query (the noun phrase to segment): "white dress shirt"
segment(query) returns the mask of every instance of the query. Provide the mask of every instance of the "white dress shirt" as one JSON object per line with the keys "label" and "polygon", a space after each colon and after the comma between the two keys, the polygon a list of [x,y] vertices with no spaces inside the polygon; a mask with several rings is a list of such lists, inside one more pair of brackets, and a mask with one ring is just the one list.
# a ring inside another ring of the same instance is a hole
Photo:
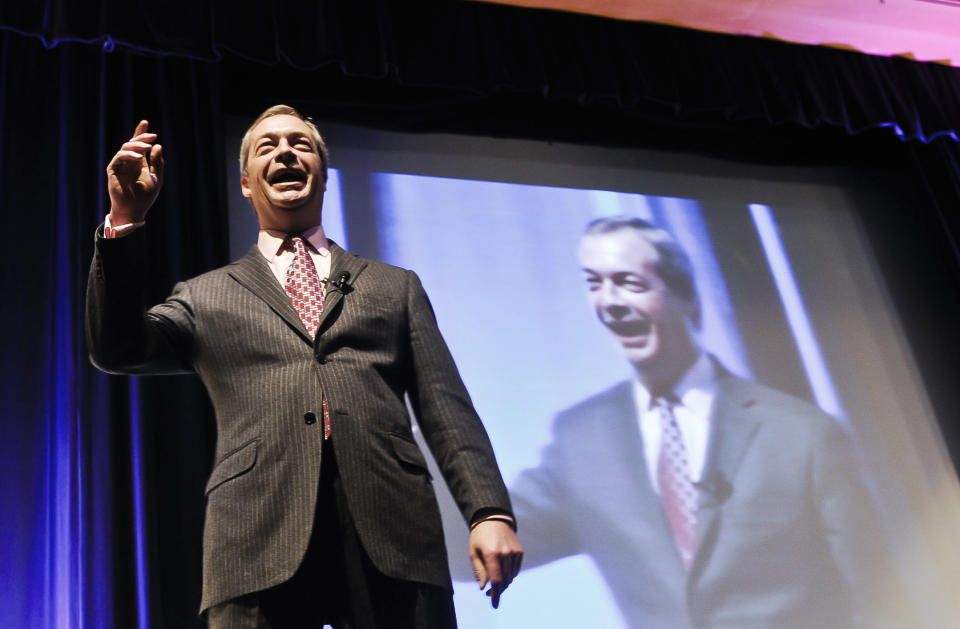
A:
{"label": "white dress shirt", "polygon": [[[716,375],[714,366],[707,354],[701,353],[694,365],[688,370],[674,388],[673,393],[679,401],[672,408],[685,448],[690,478],[694,483],[702,478],[711,428],[710,417],[716,392]],[[651,408],[652,396],[639,380],[634,380],[634,396],[638,419],[644,445],[644,456],[651,485],[659,495],[659,487],[657,470],[662,430],[658,412]]]}
{"label": "white dress shirt", "polygon": [[[281,286],[286,286],[286,270],[293,261],[295,255],[292,248],[283,246],[288,234],[272,230],[261,230],[258,236],[257,247],[264,257]],[[318,274],[325,287],[331,268],[331,256],[328,243],[321,224],[301,233],[310,243],[307,249],[315,265]]]}

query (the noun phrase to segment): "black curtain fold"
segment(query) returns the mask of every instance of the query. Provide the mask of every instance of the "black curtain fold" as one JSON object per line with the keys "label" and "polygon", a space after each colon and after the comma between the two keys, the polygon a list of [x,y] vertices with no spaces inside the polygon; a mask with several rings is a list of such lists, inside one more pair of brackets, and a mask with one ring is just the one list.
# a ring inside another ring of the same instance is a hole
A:
{"label": "black curtain fold", "polygon": [[0,9],[0,26],[40,37],[50,45],[65,39],[78,39],[158,55],[175,55],[216,62],[230,55],[256,63],[305,70],[334,67],[345,76],[391,80],[409,87],[450,89],[489,96],[501,90],[540,94],[549,101],[606,102],[627,109],[649,103],[665,104],[680,112],[713,112],[728,119],[755,119],[813,127],[824,124],[840,126],[853,133],[877,126],[893,126],[902,137],[929,140],[938,135],[960,136],[960,68],[823,48],[582,15],[465,2],[410,4],[376,0],[358,3],[273,0],[249,6],[221,0],[199,3],[177,0],[152,5],[105,0],[95,4],[50,0],[43,3],[5,3]]}
{"label": "black curtain fold", "polygon": [[168,165],[166,189],[150,214],[151,278],[145,281],[162,300],[174,282],[227,261],[223,120],[218,66],[183,58],[155,58],[124,53],[107,54],[100,47],[66,43],[49,51],[36,39],[0,31],[0,225],[6,237],[7,261],[2,267],[3,407],[0,411],[0,557],[0,579],[11,599],[0,608],[0,627],[137,627],[139,615],[155,619],[153,626],[190,627],[199,605],[199,540],[202,517],[202,480],[210,468],[211,420],[207,397],[194,377],[167,378],[159,382],[106,376],[89,365],[83,330],[84,285],[93,251],[94,231],[107,211],[104,168],[112,153],[130,136],[141,115],[161,134]]}
{"label": "black curtain fold", "polygon": [[929,145],[910,144],[910,155],[918,182],[926,192],[932,210],[924,210],[925,204],[918,203],[918,207],[905,207],[901,220],[924,227],[923,239],[911,248],[909,243],[891,241],[889,247],[900,247],[923,260],[910,260],[920,267],[934,272],[916,272],[908,276],[909,269],[887,269],[892,277],[899,277],[901,290],[900,304],[921,303],[923,295],[933,304],[924,309],[899,308],[900,313],[906,324],[941,431],[956,470],[960,471],[960,421],[957,416],[960,400],[957,381],[960,370],[960,328],[957,323],[960,312],[960,142],[940,138]]}

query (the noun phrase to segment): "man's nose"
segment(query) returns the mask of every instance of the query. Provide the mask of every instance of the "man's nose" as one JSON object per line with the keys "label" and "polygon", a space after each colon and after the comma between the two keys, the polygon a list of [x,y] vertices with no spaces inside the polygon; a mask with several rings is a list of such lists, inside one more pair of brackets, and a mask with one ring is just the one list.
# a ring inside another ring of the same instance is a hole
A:
{"label": "man's nose", "polygon": [[278,161],[287,164],[296,161],[296,156],[291,145],[282,139],[278,145],[275,157]]}
{"label": "man's nose", "polygon": [[623,306],[624,304],[620,289],[612,282],[608,280],[601,283],[597,295],[597,304],[605,309],[614,306]]}
{"label": "man's nose", "polygon": [[601,283],[595,297],[595,305],[602,315],[605,320],[621,320],[629,315],[630,309],[623,300],[620,289],[611,281],[605,281]]}

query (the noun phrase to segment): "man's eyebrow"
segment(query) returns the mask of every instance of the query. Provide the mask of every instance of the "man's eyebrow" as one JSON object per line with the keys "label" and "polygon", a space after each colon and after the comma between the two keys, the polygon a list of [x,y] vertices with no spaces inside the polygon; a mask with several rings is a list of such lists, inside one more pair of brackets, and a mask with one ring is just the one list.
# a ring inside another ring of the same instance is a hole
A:
{"label": "man's eyebrow", "polygon": [[295,139],[306,139],[310,140],[311,136],[307,133],[302,131],[297,130],[286,133],[280,133],[272,131],[265,132],[261,135],[255,138],[254,143],[258,144],[264,139],[275,140],[283,135]]}

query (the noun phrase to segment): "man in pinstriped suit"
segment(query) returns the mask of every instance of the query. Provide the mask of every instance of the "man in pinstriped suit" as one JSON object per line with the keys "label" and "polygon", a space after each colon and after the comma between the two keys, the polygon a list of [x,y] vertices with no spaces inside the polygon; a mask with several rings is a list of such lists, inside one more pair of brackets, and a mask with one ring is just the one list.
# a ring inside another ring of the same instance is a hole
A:
{"label": "man in pinstriped suit", "polygon": [[[262,230],[257,244],[239,261],[177,285],[168,300],[147,310],[141,299],[145,216],[163,184],[163,152],[144,120],[107,166],[111,210],[98,237],[88,286],[87,329],[92,362],[110,372],[151,374],[195,371],[205,384],[215,407],[218,433],[215,465],[210,477],[204,539],[202,609],[215,629],[311,627],[451,627],[456,626],[440,518],[424,458],[413,440],[403,395],[408,394],[422,431],[471,530],[469,551],[481,589],[488,584],[494,606],[519,569],[522,555],[509,502],[490,444],[438,329],[424,290],[415,273],[352,255],[325,239],[320,221],[327,166],[326,148],[315,126],[290,107],[278,106],[266,110],[247,131],[241,147],[242,190],[254,207]],[[287,249],[296,234],[325,284],[325,300],[316,333],[311,334],[285,292],[283,280],[295,254]]]}

